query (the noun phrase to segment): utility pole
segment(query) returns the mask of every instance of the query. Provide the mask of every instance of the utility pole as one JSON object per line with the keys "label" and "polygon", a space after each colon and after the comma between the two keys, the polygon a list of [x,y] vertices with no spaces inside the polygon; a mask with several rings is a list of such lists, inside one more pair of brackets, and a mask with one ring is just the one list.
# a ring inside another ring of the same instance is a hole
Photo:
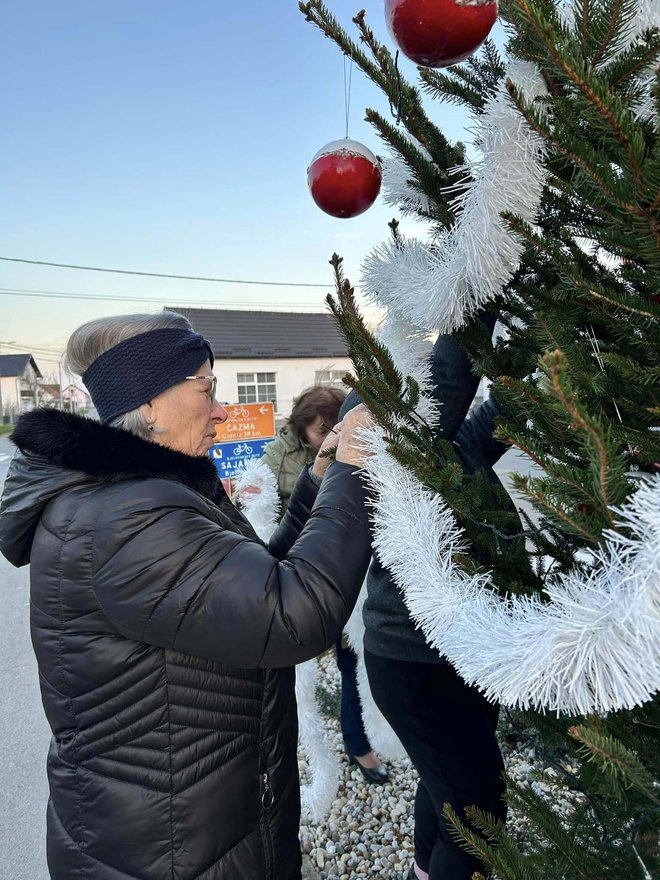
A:
{"label": "utility pole", "polygon": [[62,410],[64,409],[63,393],[62,370],[62,361],[60,357],[58,360],[59,382],[59,409]]}

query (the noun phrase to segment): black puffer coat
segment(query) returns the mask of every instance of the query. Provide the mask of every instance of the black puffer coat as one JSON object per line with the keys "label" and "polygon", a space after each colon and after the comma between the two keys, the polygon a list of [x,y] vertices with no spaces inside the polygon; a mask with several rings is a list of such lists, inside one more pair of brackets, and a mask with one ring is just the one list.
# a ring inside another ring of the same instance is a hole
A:
{"label": "black puffer coat", "polygon": [[15,566],[31,562],[31,623],[44,707],[54,735],[49,755],[48,858],[52,879],[69,880],[290,880],[301,877],[298,841],[299,799],[296,752],[297,726],[292,665],[318,655],[338,638],[354,604],[371,554],[363,488],[352,466],[331,464],[319,491],[306,473],[299,480],[287,515],[267,548],[257,540],[249,524],[226,498],[209,459],[186,456],[94,422],[51,410],[39,410],[22,417],[12,436],[19,449],[11,465],[0,509],[0,550]]}

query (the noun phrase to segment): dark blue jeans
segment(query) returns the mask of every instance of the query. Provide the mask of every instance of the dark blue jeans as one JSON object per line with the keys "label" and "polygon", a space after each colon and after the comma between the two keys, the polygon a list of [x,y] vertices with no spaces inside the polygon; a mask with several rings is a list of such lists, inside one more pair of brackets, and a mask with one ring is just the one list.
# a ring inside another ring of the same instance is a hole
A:
{"label": "dark blue jeans", "polygon": [[335,644],[337,663],[341,676],[341,710],[340,721],[345,750],[350,756],[361,757],[371,751],[371,746],[365,732],[362,720],[361,706],[357,683],[357,656],[351,649],[342,647],[341,637]]}

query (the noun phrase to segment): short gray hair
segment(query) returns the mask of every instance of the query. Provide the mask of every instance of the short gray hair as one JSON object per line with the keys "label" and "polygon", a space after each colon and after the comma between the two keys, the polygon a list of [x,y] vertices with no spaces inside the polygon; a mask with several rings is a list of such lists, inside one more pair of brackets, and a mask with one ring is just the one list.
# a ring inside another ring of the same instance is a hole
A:
{"label": "short gray hair", "polygon": [[[190,322],[184,316],[174,312],[164,310],[155,314],[134,314],[101,318],[88,322],[75,330],[68,341],[66,355],[66,366],[68,371],[82,376],[93,362],[104,353],[126,339],[148,332],[161,329],[192,329]],[[140,409],[138,408],[117,417],[110,422],[112,426],[128,431],[144,439],[152,439],[152,433]]]}

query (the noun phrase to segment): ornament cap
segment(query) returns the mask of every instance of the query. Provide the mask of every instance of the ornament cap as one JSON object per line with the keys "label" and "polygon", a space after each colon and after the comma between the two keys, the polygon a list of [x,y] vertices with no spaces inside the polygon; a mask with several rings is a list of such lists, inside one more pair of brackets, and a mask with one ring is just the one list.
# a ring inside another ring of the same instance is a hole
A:
{"label": "ornament cap", "polygon": [[314,156],[310,164],[310,168],[315,161],[324,156],[332,154],[340,154],[361,156],[367,159],[375,165],[380,166],[380,161],[376,155],[367,147],[363,144],[354,140],[346,138],[342,138],[328,143],[319,150]]}

